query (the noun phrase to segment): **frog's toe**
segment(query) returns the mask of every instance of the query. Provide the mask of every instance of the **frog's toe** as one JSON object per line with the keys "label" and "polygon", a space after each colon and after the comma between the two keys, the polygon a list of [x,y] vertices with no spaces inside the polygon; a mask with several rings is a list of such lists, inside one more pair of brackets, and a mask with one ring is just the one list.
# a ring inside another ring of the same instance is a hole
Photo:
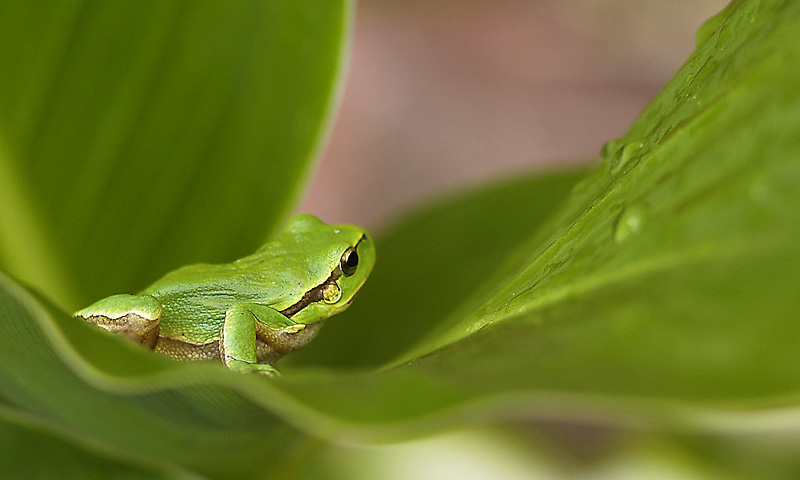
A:
{"label": "frog's toe", "polygon": [[290,334],[294,334],[299,332],[305,329],[307,325],[303,324],[296,324],[285,327],[284,326],[281,330],[285,333]]}
{"label": "frog's toe", "polygon": [[272,366],[267,364],[252,363],[229,358],[225,360],[225,365],[230,369],[239,372],[251,373],[256,373],[267,376],[274,377],[280,376],[280,372]]}

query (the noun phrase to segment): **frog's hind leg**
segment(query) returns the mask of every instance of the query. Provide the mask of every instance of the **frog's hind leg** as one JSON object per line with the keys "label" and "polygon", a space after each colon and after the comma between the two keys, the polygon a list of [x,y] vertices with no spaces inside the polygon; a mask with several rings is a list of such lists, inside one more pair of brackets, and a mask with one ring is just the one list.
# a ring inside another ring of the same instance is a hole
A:
{"label": "frog's hind leg", "polygon": [[162,310],[161,305],[157,299],[148,295],[137,295],[121,294],[111,296],[101,300],[80,311],[76,312],[74,316],[101,327],[113,333],[122,335],[137,343],[154,348],[158,339],[159,326]]}

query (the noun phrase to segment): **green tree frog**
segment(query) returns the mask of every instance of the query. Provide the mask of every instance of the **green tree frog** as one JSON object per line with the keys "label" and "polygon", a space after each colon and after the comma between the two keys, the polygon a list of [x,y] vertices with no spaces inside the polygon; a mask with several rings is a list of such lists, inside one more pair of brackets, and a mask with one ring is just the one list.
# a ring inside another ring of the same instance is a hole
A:
{"label": "green tree frog", "polygon": [[107,297],[78,312],[75,316],[112,332],[121,334],[160,353],[182,360],[221,360],[229,369],[274,375],[278,372],[272,365],[281,357],[305,345],[314,338],[324,320],[346,309],[369,275],[375,260],[374,244],[364,229],[349,225],[328,225],[311,215],[298,215],[290,220],[282,233],[251,255],[227,264],[201,264],[186,266],[172,271],[136,295],[120,294]]}

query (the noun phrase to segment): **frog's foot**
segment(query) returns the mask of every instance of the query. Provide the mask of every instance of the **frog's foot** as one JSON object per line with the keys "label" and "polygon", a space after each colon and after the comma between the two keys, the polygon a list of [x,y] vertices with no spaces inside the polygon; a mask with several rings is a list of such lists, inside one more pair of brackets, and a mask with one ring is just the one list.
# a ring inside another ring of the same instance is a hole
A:
{"label": "frog's foot", "polygon": [[105,298],[86,308],[75,313],[74,316],[112,332],[126,337],[135,342],[154,348],[158,339],[159,325],[162,308],[159,302],[153,297],[145,295],[141,296],[122,294]]}
{"label": "frog's foot", "polygon": [[280,330],[284,333],[289,334],[295,334],[305,330],[307,325],[303,324],[293,324],[295,325],[291,325],[284,327],[283,326]]}
{"label": "frog's foot", "polygon": [[[230,369],[242,372],[254,372],[275,377],[278,373],[277,370],[269,364],[258,363],[256,341],[256,317],[251,309],[252,305],[243,305],[239,304],[232,307],[227,311],[219,342],[220,357],[225,365]],[[276,315],[283,317],[277,311],[269,310]],[[289,321],[284,316],[284,321]]]}
{"label": "frog's foot", "polygon": [[225,358],[225,365],[232,370],[240,372],[245,372],[249,373],[251,372],[273,377],[281,376],[280,375],[279,371],[272,366],[267,364],[252,363],[230,358]]}

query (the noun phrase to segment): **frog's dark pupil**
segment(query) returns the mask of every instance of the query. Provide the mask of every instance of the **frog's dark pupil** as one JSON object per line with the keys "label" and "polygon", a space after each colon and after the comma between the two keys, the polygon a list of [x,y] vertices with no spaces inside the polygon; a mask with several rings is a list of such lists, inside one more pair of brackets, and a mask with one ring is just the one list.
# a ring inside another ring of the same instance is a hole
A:
{"label": "frog's dark pupil", "polygon": [[358,264],[359,259],[358,254],[354,251],[348,256],[347,261],[348,266],[352,268],[356,268]]}
{"label": "frog's dark pupil", "polygon": [[341,265],[342,271],[347,277],[355,273],[359,260],[358,253],[354,250],[350,250],[343,255]]}

